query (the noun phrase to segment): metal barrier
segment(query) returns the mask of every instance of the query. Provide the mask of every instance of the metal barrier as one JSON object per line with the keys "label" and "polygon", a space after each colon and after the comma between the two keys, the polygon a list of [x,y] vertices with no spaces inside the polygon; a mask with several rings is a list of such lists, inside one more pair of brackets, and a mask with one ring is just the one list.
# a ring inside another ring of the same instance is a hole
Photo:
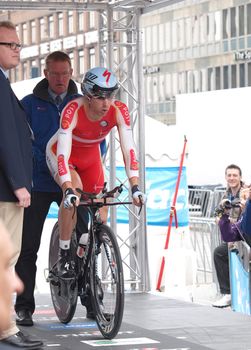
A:
{"label": "metal barrier", "polygon": [[221,236],[217,225],[215,221],[214,212],[220,201],[225,191],[225,188],[215,188],[214,190],[202,188],[193,188],[189,190],[189,214],[190,218],[189,227],[191,243],[193,248],[196,253],[197,261],[197,284],[206,284],[214,282],[218,286],[213,260],[213,254],[214,250],[221,242]]}

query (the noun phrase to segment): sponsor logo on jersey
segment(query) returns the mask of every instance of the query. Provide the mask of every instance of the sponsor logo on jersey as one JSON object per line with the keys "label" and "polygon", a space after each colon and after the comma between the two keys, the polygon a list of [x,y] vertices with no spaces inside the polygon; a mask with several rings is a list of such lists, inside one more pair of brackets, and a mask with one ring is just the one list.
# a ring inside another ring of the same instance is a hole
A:
{"label": "sponsor logo on jersey", "polygon": [[129,126],[130,126],[130,117],[128,109],[126,105],[120,101],[115,101],[114,103],[117,108],[119,109],[124,120],[126,125]]}
{"label": "sponsor logo on jersey", "polygon": [[137,161],[135,152],[132,148],[130,151],[130,169],[133,170],[138,170],[138,161]]}
{"label": "sponsor logo on jersey", "polygon": [[66,174],[67,172],[65,162],[64,155],[60,154],[58,157],[58,172],[59,176],[62,176]]}
{"label": "sponsor logo on jersey", "polygon": [[78,106],[79,105],[75,102],[71,102],[69,105],[68,104],[64,110],[61,123],[61,127],[64,129],[70,128],[69,127],[71,123],[75,112]]}
{"label": "sponsor logo on jersey", "polygon": [[106,120],[102,120],[101,122],[100,120],[100,126],[103,127],[107,127],[108,126],[108,122]]}

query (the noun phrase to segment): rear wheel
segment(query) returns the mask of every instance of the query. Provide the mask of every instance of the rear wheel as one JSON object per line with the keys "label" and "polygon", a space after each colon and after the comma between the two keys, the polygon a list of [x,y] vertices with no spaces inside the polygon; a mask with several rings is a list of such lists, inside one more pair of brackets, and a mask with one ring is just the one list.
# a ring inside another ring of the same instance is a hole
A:
{"label": "rear wheel", "polygon": [[117,334],[120,328],[123,316],[124,304],[124,285],[122,261],[118,244],[115,236],[112,230],[107,225],[101,225],[97,240],[95,255],[92,255],[91,266],[91,288],[92,302],[98,327],[104,337],[110,339],[114,338]]}
{"label": "rear wheel", "polygon": [[[77,304],[78,290],[78,284],[76,278],[68,280],[60,278],[58,278],[54,272],[55,268],[55,264],[57,263],[59,251],[59,232],[58,223],[56,223],[53,229],[50,242],[49,253],[49,279],[51,295],[53,305],[58,318],[62,323],[67,323],[71,321],[75,313],[76,308]],[[71,253],[74,258],[76,255],[76,235],[73,233],[71,243]]]}

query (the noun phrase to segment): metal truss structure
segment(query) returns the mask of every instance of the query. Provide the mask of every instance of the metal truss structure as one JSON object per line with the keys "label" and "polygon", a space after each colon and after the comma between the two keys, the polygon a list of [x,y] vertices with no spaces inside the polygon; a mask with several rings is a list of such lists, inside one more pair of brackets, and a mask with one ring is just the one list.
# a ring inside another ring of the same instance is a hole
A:
{"label": "metal truss structure", "polygon": [[[185,0],[81,0],[67,0],[63,1],[41,0],[24,1],[20,0],[0,0],[0,10],[29,10],[40,9],[52,11],[65,11],[69,10],[86,11],[99,11],[99,56],[100,64],[108,67],[114,70],[120,81],[120,99],[128,105],[139,157],[140,169],[140,187],[145,191],[145,151],[144,98],[142,36],[140,25],[140,19],[141,15],[167,6],[174,5]],[[122,254],[124,266],[125,284],[129,286],[129,290],[144,292],[150,290],[146,232],[146,211],[145,207],[139,217],[138,209],[129,208],[129,232],[123,233],[116,230],[116,211],[112,209],[110,217],[112,227],[115,228]],[[110,188],[114,186],[116,182],[124,182],[116,177],[116,162],[119,146],[116,130],[111,132],[109,144],[109,155],[106,160],[106,164],[109,171],[109,180]],[[126,180],[124,186],[129,187]]]}

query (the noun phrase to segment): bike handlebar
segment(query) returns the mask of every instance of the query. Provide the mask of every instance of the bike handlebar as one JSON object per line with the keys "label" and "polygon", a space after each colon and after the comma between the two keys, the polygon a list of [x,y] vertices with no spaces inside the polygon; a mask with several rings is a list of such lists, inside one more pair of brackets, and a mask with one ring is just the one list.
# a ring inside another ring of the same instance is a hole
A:
{"label": "bike handlebar", "polygon": [[[107,202],[106,200],[109,198],[118,198],[122,191],[123,191],[122,184],[109,191],[107,191],[106,182],[101,192],[97,194],[96,193],[86,192],[76,187],[76,191],[81,194],[80,201],[81,201],[81,205],[88,206],[96,206],[100,207],[105,206],[109,206],[125,204],[132,204],[132,202],[131,201],[125,202]],[[98,199],[102,199],[105,201],[100,202],[95,200],[100,200]]]}

